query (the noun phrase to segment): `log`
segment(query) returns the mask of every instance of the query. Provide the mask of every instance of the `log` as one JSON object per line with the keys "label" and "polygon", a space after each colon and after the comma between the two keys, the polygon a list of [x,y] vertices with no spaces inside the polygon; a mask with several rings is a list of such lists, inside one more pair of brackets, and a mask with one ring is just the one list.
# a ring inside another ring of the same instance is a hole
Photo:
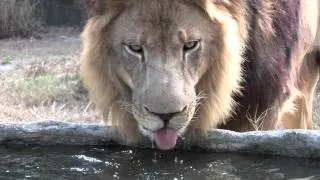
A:
{"label": "log", "polygon": [[[225,130],[216,129],[209,130],[206,137],[199,138],[199,141],[189,144],[186,146],[182,139],[177,146],[177,149],[190,151],[197,150],[204,150],[210,152],[235,152],[276,155],[295,157],[320,158],[320,131],[316,130],[283,130],[261,131],[254,131],[241,133]],[[13,145],[28,145],[51,146],[57,145],[88,146],[104,146],[117,145],[134,146],[140,148],[151,148],[152,144],[149,139],[143,138],[138,144],[129,144],[121,140],[120,136],[115,127],[99,125],[80,124],[68,123],[56,121],[41,121],[43,122],[23,123],[9,123],[0,125],[0,145],[4,146]]]}

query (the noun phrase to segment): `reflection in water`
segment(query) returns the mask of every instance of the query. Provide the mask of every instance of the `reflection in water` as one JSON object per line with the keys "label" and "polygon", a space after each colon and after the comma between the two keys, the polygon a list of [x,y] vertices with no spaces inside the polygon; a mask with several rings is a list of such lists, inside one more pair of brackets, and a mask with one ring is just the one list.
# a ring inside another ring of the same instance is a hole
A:
{"label": "reflection in water", "polygon": [[176,151],[174,152],[162,152],[155,150],[146,150],[126,148],[103,148],[81,147],[34,147],[32,148],[0,148],[0,179],[105,179],[133,179],[168,180],[210,179],[238,179],[251,180],[262,179],[269,180],[305,178],[310,179],[320,179],[320,159],[299,159],[279,157],[236,154],[196,153]]}

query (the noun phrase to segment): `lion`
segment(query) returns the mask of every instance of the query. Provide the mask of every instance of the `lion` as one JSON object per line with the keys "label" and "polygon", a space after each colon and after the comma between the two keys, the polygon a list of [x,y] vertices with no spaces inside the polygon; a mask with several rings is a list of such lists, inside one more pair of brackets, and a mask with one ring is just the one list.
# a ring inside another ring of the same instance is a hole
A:
{"label": "lion", "polygon": [[288,1],[268,0],[148,0],[92,0],[90,5],[93,15],[88,21],[82,33],[83,46],[80,70],[82,79],[92,101],[103,113],[105,122],[118,127],[123,139],[129,142],[135,142],[140,139],[140,135],[148,137],[162,150],[169,150],[175,148],[178,137],[196,140],[208,130],[218,128],[236,131],[266,130],[280,128],[312,128],[312,103],[315,86],[319,78],[319,34],[317,37],[319,22],[319,0],[292,0]]}

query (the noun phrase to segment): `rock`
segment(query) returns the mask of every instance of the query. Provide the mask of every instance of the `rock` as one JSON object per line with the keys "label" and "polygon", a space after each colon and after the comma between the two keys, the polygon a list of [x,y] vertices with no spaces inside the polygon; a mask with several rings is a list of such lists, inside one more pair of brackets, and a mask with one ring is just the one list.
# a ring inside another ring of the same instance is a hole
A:
{"label": "rock", "polygon": [[[186,145],[182,139],[176,149],[193,151],[195,148],[211,152],[239,152],[288,156],[295,157],[303,157],[320,158],[320,131],[312,130],[285,130],[263,131],[256,131],[241,133],[231,131],[214,129],[208,132],[206,137],[199,138],[199,141],[192,143]],[[45,145],[49,146],[58,145],[76,145],[99,146],[107,146],[112,144],[136,146],[142,148],[152,148],[152,144],[149,139],[144,138],[137,144],[129,144],[121,140],[119,135],[115,127],[99,125],[77,124],[67,123],[56,121],[45,121],[41,122],[8,124],[0,124],[0,145],[22,145]]]}

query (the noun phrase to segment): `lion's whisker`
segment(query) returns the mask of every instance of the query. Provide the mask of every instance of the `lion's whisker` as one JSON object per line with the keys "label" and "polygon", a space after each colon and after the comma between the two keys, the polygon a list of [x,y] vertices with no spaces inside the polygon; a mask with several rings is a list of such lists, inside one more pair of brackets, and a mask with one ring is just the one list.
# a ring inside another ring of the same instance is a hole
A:
{"label": "lion's whisker", "polygon": [[133,104],[125,101],[119,101],[120,105],[120,109],[121,109],[131,114],[133,114]]}

